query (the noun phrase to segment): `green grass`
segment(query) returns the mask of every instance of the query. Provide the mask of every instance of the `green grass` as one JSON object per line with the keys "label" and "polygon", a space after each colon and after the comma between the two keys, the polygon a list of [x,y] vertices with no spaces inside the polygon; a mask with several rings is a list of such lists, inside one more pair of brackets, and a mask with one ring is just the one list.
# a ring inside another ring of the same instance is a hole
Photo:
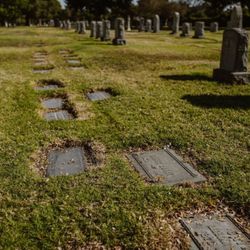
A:
{"label": "green grass", "polygon": [[[249,217],[250,205],[250,156],[250,85],[234,85],[219,84],[211,80],[212,70],[218,66],[219,62],[222,33],[214,34],[206,33],[207,38],[200,40],[170,36],[166,31],[156,34],[131,33],[127,35],[128,46],[116,47],[90,39],[87,35],[82,35],[49,28],[17,28],[13,29],[0,29],[0,206],[0,249],[76,249],[80,247],[93,246],[120,247],[128,249],[157,249],[164,248],[173,249],[173,245],[187,249],[185,233],[178,228],[178,216],[187,214],[191,211],[217,210],[222,206],[228,206]],[[159,148],[169,143],[202,173],[208,177],[208,183],[199,186],[171,187],[146,184],[133,169],[125,156],[131,150]],[[43,150],[59,140],[90,141],[98,143],[106,148],[106,157],[104,165],[101,169],[89,171],[77,176],[46,179],[38,174],[34,167],[38,151]],[[66,94],[78,113],[77,120],[66,122],[61,121],[48,123],[41,118],[41,98],[53,95],[52,91],[37,93],[32,88],[39,79],[58,79],[64,83],[65,88],[55,92],[62,95]],[[46,45],[41,47],[48,52],[49,62],[55,66],[51,74],[45,75],[32,74],[32,55],[42,49],[36,45],[42,42]],[[70,49],[81,58],[85,69],[72,72],[58,50],[65,48]],[[103,102],[91,103],[83,96],[89,90],[111,88],[116,96]]]}

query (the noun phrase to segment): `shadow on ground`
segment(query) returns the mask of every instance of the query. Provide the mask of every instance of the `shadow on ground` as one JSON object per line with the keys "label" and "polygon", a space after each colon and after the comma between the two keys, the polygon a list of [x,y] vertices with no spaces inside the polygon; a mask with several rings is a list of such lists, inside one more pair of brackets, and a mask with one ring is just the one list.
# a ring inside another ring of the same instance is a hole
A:
{"label": "shadow on ground", "polygon": [[184,81],[215,81],[212,78],[206,75],[199,74],[195,74],[189,75],[186,74],[182,75],[160,75],[160,78],[165,80],[169,80]]}
{"label": "shadow on ground", "polygon": [[206,108],[222,108],[241,109],[250,109],[250,95],[244,95],[246,96],[240,95],[236,95],[232,96],[226,95],[214,95],[205,94],[201,95],[186,95],[181,98],[191,103],[193,105]]}

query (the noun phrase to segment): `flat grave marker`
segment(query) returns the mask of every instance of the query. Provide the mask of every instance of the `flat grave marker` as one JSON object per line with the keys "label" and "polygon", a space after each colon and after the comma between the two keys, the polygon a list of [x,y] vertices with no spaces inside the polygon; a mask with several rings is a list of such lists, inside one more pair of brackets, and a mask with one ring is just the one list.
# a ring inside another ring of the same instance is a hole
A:
{"label": "flat grave marker", "polygon": [[64,100],[61,98],[48,98],[50,99],[43,100],[42,103],[43,107],[47,109],[62,109],[64,104]]}
{"label": "flat grave marker", "polygon": [[48,112],[44,114],[44,116],[45,120],[49,121],[66,120],[71,120],[73,119],[73,115],[71,114],[66,110],[60,110],[58,111],[52,112]]}
{"label": "flat grave marker", "polygon": [[94,101],[100,101],[105,100],[111,98],[111,94],[105,91],[97,91],[93,92],[87,93],[87,96],[89,100]]}
{"label": "flat grave marker", "polygon": [[60,149],[52,151],[49,153],[48,162],[49,162],[47,170],[47,176],[51,177],[52,176],[73,175],[78,174],[82,172],[86,169],[87,163],[87,161],[85,155],[84,149],[80,147],[71,147],[73,148]]}
{"label": "flat grave marker", "polygon": [[54,84],[50,84],[50,85],[41,86],[37,86],[33,88],[38,91],[42,91],[45,90],[43,91],[48,90],[54,90],[59,88],[59,86]]}
{"label": "flat grave marker", "polygon": [[47,74],[52,72],[52,70],[51,69],[47,70],[49,69],[33,69],[33,73],[38,74]]}
{"label": "flat grave marker", "polygon": [[206,250],[250,250],[250,239],[248,235],[240,229],[240,226],[228,216],[221,217],[217,216],[212,216],[207,217],[203,216],[198,216],[191,218],[183,219],[180,221],[182,225],[189,234],[193,240],[191,249]]}
{"label": "flat grave marker", "polygon": [[80,60],[74,59],[71,59],[67,60],[67,63],[70,64],[79,64],[82,62]]}
{"label": "flat grave marker", "polygon": [[177,155],[173,150],[167,149],[162,150],[141,152],[137,153],[133,153],[128,157],[137,171],[150,182],[156,182],[170,186],[192,182],[193,183],[198,183],[203,182],[207,179],[204,177],[188,164],[183,162],[182,158]]}

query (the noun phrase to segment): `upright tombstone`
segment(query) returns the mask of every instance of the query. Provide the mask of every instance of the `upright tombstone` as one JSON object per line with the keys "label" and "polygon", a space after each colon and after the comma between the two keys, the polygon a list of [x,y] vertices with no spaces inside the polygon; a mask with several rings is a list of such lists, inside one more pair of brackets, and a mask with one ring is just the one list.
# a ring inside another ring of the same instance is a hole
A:
{"label": "upright tombstone", "polygon": [[103,23],[103,30],[102,34],[103,32],[101,39],[103,41],[107,41],[111,40],[110,36],[111,22],[108,20],[104,20]]}
{"label": "upright tombstone", "polygon": [[155,15],[154,18],[153,28],[153,32],[156,33],[160,32],[160,19],[159,15]]}
{"label": "upright tombstone", "polygon": [[196,22],[195,25],[195,33],[193,37],[194,38],[200,39],[205,37],[204,36],[205,31],[204,33],[205,23],[203,22]]}
{"label": "upright tombstone", "polygon": [[79,33],[80,29],[80,22],[78,20],[75,25],[76,25],[75,28],[75,32],[78,33]]}
{"label": "upright tombstone", "polygon": [[123,18],[117,18],[115,21],[115,37],[112,42],[114,46],[115,45],[126,45],[125,34],[125,22]]}
{"label": "upright tombstone", "polygon": [[145,32],[152,32],[152,20],[151,19],[147,19],[146,21]]}
{"label": "upright tombstone", "polygon": [[240,3],[234,6],[231,14],[231,18],[228,24],[228,28],[240,28],[240,30],[243,26],[243,13],[242,8]]}
{"label": "upright tombstone", "polygon": [[222,50],[221,54],[220,67],[219,69],[215,69],[213,73],[213,77],[216,81],[228,83],[250,83],[250,73],[247,72],[248,68],[248,40],[249,40],[247,31],[239,28],[226,29],[223,36]]}
{"label": "upright tombstone", "polygon": [[67,29],[67,22],[65,21],[63,21],[63,27],[61,28],[66,29]]}
{"label": "upright tombstone", "polygon": [[91,21],[91,26],[90,37],[96,37],[96,33],[97,23],[96,21]]}
{"label": "upright tombstone", "polygon": [[219,26],[218,22],[212,22],[210,25],[210,32],[215,32],[213,33],[218,32],[219,28]]}
{"label": "upright tombstone", "polygon": [[139,21],[139,26],[138,31],[141,32],[145,31],[145,20],[142,16]]}
{"label": "upright tombstone", "polygon": [[186,22],[182,24],[182,32],[180,36],[182,37],[186,37],[190,36],[190,32],[191,30],[190,25],[191,24]]}
{"label": "upright tombstone", "polygon": [[81,34],[85,34],[86,32],[86,30],[85,21],[81,21],[80,23],[79,21],[79,32],[77,33]]}
{"label": "upright tombstone", "polygon": [[66,30],[70,30],[71,28],[71,22],[72,21],[68,20],[66,22]]}
{"label": "upright tombstone", "polygon": [[180,18],[180,14],[177,12],[175,12],[174,15],[173,19],[172,30],[171,34],[177,34],[179,31]]}
{"label": "upright tombstone", "polygon": [[63,22],[61,21],[59,21],[59,28],[61,28],[62,30],[63,26]]}
{"label": "upright tombstone", "polygon": [[129,33],[132,29],[131,28],[131,18],[129,15],[127,18],[127,30]]}
{"label": "upright tombstone", "polygon": [[97,24],[96,33],[96,37],[95,38],[97,39],[101,39],[103,35],[103,22],[102,21],[98,21]]}

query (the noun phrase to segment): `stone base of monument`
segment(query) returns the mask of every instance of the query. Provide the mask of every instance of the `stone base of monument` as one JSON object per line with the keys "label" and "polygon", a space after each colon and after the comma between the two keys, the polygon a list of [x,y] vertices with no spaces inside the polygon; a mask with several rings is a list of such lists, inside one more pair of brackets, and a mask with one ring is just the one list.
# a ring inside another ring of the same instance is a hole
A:
{"label": "stone base of monument", "polygon": [[213,74],[213,79],[219,82],[221,82],[233,84],[245,84],[250,83],[250,72],[231,72],[221,69],[214,69]]}
{"label": "stone base of monument", "polygon": [[189,37],[191,35],[182,33],[181,35],[180,33],[180,37]]}
{"label": "stone base of monument", "polygon": [[113,45],[126,45],[126,40],[122,39],[118,39],[116,38],[112,40]]}

